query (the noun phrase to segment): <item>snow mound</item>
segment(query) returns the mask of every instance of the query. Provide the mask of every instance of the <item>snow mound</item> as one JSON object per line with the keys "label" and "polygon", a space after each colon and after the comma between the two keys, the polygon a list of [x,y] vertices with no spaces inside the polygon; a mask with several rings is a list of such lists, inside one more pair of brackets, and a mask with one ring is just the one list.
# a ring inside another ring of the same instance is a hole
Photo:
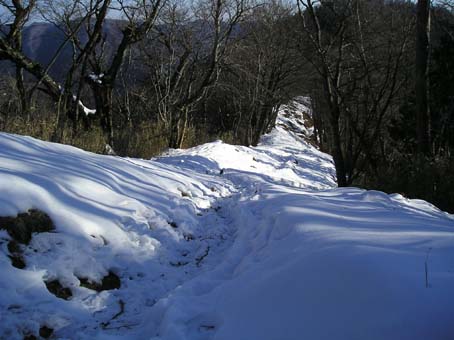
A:
{"label": "snow mound", "polygon": [[[186,150],[171,150],[167,155],[151,160],[144,160],[95,155],[72,147],[39,141],[32,138],[0,133],[0,216],[13,216],[34,209],[48,215],[56,228],[33,234],[30,243],[15,244],[10,233],[0,228],[0,338],[19,339],[50,329],[56,339],[157,339],[161,340],[256,339],[451,339],[454,334],[454,218],[426,202],[383,193],[352,188],[336,188],[332,159],[305,141],[312,131],[305,127],[310,116],[309,103],[300,98],[296,103],[281,108],[276,127],[257,147],[234,146],[218,141]],[[12,265],[12,253],[20,254],[25,264],[24,269]]]}
{"label": "snow mound", "polygon": [[[308,142],[313,133],[313,128],[307,128],[308,120],[311,116],[310,103],[306,97],[298,97],[297,100],[281,107],[279,111],[276,126],[271,132],[261,138],[261,143],[256,147],[249,147],[225,144],[221,141],[209,143],[186,150],[169,150],[165,156],[157,159],[161,162],[209,174],[230,173],[239,173],[268,178],[275,182],[298,187],[317,190],[336,187],[335,174],[332,157],[320,151]],[[248,178],[245,183],[250,183],[252,179]]]}
{"label": "snow mound", "polygon": [[[125,304],[125,325],[137,323],[139,311],[148,308],[163,295],[199,271],[200,258],[208,248],[222,247],[225,231],[221,225],[211,222],[210,211],[217,207],[218,201],[234,192],[232,185],[217,178],[195,173],[188,175],[186,170],[155,162],[97,155],[67,146],[43,142],[32,138],[0,133],[0,216],[13,216],[31,209],[38,209],[48,214],[57,228],[54,232],[34,234],[30,243],[19,245],[27,266],[23,269],[14,268],[10,263],[8,246],[12,240],[4,230],[0,235],[0,263],[2,274],[0,278],[0,338],[21,339],[29,333],[34,335],[43,324],[57,331],[66,330],[61,334],[70,334],[79,328],[80,334],[91,334],[86,329],[99,327],[117,313],[122,300]],[[81,286],[81,278],[99,283],[110,271],[119,276],[122,284],[119,290],[99,292]],[[53,296],[47,289],[45,283],[56,280],[71,291],[72,297],[68,302]]]}

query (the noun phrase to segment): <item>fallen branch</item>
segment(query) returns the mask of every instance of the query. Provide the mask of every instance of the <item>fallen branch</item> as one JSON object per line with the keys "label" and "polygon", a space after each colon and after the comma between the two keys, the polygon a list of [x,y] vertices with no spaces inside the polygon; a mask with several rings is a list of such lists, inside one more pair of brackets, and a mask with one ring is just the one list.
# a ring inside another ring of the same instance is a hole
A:
{"label": "fallen branch", "polygon": [[196,258],[196,264],[198,268],[205,257],[206,258],[208,255],[210,250],[210,246],[207,246],[207,247],[204,254],[203,254],[199,257]]}
{"label": "fallen branch", "polygon": [[[120,307],[120,311],[113,316],[109,321],[101,323],[102,328],[105,329],[113,329],[111,328],[107,328],[113,320],[114,320],[124,313],[125,308],[125,304],[123,300],[120,299],[119,302]],[[119,328],[123,327],[125,326],[122,326]]]}
{"label": "fallen branch", "polygon": [[429,288],[428,275],[428,258],[430,253],[432,249],[433,248],[429,248],[426,254],[425,263],[425,280],[426,288]]}

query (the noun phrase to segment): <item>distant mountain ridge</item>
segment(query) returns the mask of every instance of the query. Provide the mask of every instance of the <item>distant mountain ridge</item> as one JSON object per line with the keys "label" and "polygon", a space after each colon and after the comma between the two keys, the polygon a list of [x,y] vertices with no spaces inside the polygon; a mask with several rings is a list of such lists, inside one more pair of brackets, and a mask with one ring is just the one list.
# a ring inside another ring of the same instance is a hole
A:
{"label": "distant mountain ridge", "polygon": [[[47,66],[52,60],[60,47],[65,42],[66,38],[64,31],[54,24],[42,22],[35,22],[25,28],[23,34],[23,52],[31,59]],[[72,47],[70,42],[67,42],[66,45],[60,53],[56,61],[50,70],[50,75],[58,79],[62,78],[66,70],[69,68],[72,55]],[[124,21],[116,19],[107,19],[103,26],[103,33],[108,46],[116,46],[119,42],[121,38],[121,27]],[[14,70],[11,63],[7,61],[2,61],[1,64],[2,71],[13,74]],[[87,39],[85,31],[81,30],[79,36],[81,40]]]}

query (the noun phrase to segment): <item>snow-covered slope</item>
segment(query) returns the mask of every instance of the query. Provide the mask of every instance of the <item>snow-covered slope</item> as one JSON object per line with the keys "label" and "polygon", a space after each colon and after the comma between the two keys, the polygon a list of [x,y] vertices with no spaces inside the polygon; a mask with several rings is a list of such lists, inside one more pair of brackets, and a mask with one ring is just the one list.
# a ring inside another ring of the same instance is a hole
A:
{"label": "snow-covered slope", "polygon": [[[304,103],[282,108],[278,126],[255,148],[228,145],[218,141],[187,150],[173,150],[166,155],[150,161],[95,155],[71,147],[43,142],[28,137],[0,134],[0,216],[13,216],[33,208],[46,212],[55,224],[55,231],[34,234],[29,244],[18,245],[26,268],[20,269],[11,265],[11,235],[0,229],[0,338],[17,339],[52,328],[54,338],[71,339],[349,339],[454,339],[454,218],[425,202],[353,188],[336,189],[331,159],[300,138],[310,133],[300,116]],[[121,288],[99,291],[83,284],[87,281],[99,282],[112,273],[120,278]],[[56,282],[72,292],[68,301],[48,292],[45,282]]]}

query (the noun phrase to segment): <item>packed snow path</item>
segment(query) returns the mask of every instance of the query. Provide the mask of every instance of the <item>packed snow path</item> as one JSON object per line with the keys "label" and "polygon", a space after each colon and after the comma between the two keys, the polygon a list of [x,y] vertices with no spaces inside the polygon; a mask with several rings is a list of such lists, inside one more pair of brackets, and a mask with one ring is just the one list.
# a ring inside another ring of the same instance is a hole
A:
{"label": "packed snow path", "polygon": [[[11,235],[0,229],[0,339],[21,339],[28,335],[38,335],[44,326],[53,330],[52,337],[58,339],[237,339],[241,340],[336,339],[454,339],[454,218],[423,201],[354,188],[336,189],[331,159],[300,138],[311,133],[304,125],[303,111],[309,111],[302,100],[292,107],[283,107],[278,118],[278,126],[255,148],[228,145],[221,142],[210,143],[188,150],[177,150],[151,161],[94,155],[71,147],[37,141],[31,138],[0,133],[0,216],[11,216],[35,208],[47,213],[55,224],[55,232],[34,233],[30,244],[20,244],[20,250],[26,265],[22,270],[11,265]],[[84,278],[99,282],[112,271],[121,279],[121,288],[99,292],[82,285]],[[73,294],[69,300],[58,298],[47,290],[45,282],[56,280]]]}

